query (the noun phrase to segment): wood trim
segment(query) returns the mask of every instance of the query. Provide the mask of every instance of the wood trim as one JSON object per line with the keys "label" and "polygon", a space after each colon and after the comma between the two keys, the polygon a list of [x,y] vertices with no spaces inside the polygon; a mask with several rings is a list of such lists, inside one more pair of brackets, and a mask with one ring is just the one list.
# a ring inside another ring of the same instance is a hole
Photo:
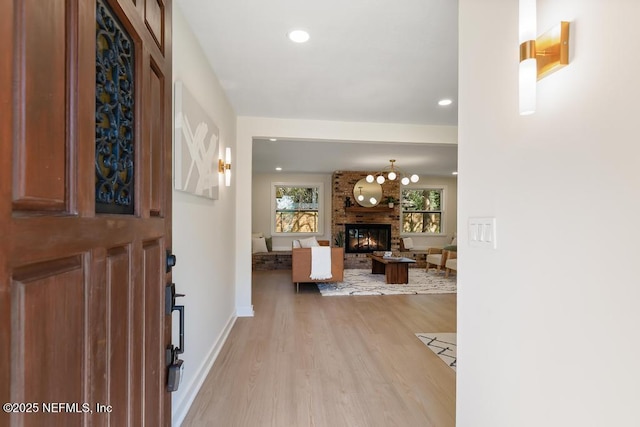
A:
{"label": "wood trim", "polygon": [[366,207],[356,206],[352,206],[350,207],[346,207],[345,210],[346,212],[363,213],[375,213],[386,212],[390,213],[394,212],[395,208],[391,208],[383,206]]}

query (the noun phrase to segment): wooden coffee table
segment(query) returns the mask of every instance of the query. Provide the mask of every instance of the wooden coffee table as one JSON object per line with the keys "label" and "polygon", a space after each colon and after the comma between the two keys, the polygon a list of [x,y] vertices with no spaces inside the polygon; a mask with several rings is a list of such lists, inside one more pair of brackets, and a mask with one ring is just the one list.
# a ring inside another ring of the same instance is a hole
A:
{"label": "wooden coffee table", "polygon": [[385,282],[388,284],[408,284],[408,265],[411,263],[415,263],[416,261],[412,259],[403,257],[391,257],[387,258],[375,255],[370,255],[372,262],[372,274],[385,274]]}

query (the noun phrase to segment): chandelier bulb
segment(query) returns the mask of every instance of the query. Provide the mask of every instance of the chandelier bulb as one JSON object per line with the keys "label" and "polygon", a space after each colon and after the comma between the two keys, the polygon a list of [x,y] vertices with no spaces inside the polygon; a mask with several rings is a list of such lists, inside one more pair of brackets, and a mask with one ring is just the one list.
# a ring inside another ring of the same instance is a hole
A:
{"label": "chandelier bulb", "polygon": [[387,180],[392,181],[399,179],[403,185],[407,185],[411,182],[415,183],[419,181],[419,177],[416,173],[409,176],[404,174],[406,173],[403,170],[395,168],[396,159],[390,159],[390,165],[384,168],[379,172],[374,175],[372,174],[367,175],[366,180],[368,183],[372,183],[375,181],[381,185]]}
{"label": "chandelier bulb", "polygon": [[371,197],[369,200],[372,205],[376,205],[377,203],[377,201],[375,197]]}

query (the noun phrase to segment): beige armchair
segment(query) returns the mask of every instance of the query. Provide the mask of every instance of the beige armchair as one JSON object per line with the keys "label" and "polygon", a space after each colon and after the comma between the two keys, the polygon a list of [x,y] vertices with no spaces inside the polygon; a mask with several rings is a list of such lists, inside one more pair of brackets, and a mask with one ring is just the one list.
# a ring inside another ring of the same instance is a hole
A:
{"label": "beige armchair", "polygon": [[453,271],[457,273],[457,252],[451,251],[450,251],[447,257],[447,259],[445,263],[446,272],[445,273],[445,277],[449,277],[450,272]]}
{"label": "beige armchair", "polygon": [[450,253],[454,253],[455,252],[444,249],[438,248],[429,248],[427,252],[426,261],[426,269],[428,272],[430,268],[436,268],[436,274],[440,273],[440,270],[445,268],[445,265]]}

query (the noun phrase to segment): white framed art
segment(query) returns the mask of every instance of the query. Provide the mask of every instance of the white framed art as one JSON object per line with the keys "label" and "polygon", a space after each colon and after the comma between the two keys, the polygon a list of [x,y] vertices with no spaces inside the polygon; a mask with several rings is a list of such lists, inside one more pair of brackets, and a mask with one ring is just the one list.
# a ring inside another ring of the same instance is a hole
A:
{"label": "white framed art", "polygon": [[219,131],[213,120],[184,86],[181,81],[175,81],[174,87],[175,130],[174,169],[174,185],[176,189],[198,196],[216,200],[219,195],[218,169]]}

